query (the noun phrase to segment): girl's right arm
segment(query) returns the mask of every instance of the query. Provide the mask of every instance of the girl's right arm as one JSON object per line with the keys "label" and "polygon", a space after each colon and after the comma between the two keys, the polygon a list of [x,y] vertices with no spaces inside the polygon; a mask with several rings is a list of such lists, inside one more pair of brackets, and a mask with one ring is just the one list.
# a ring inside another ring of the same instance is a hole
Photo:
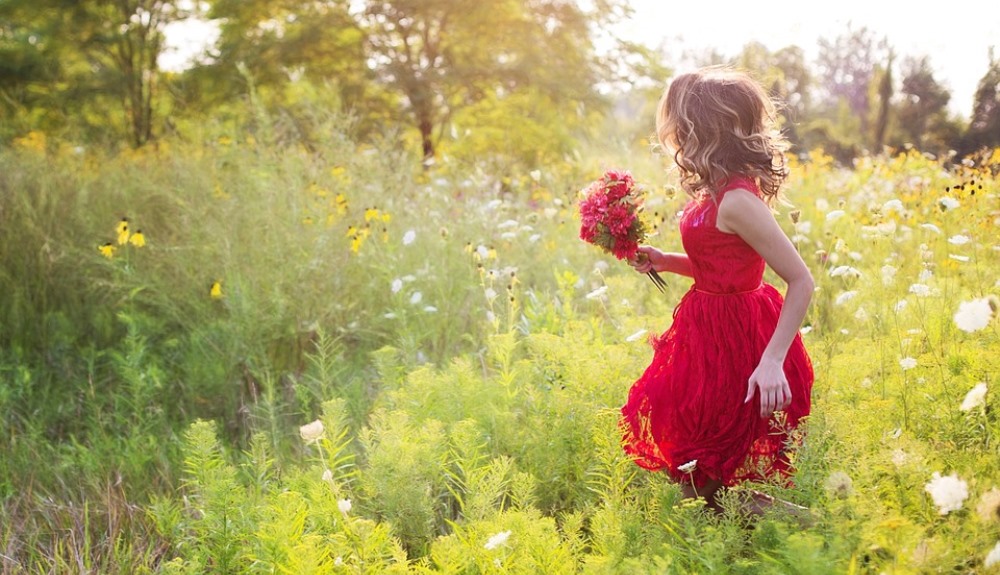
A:
{"label": "girl's right arm", "polygon": [[651,246],[643,245],[638,248],[638,255],[630,263],[639,273],[647,273],[652,271],[673,273],[689,277],[693,277],[690,261],[687,255],[682,253],[673,253],[663,252]]}

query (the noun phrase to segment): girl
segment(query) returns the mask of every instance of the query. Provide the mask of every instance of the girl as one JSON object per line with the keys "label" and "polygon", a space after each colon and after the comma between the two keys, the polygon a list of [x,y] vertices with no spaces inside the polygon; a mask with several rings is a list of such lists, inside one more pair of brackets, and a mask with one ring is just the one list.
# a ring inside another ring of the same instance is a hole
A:
{"label": "girl", "polygon": [[[650,365],[632,387],[621,417],[624,450],[643,468],[667,471],[681,486],[686,497],[704,497],[709,507],[719,511],[718,489],[747,480],[781,479],[791,472],[785,451],[800,420],[809,414],[814,371],[798,332],[815,288],[810,272],[770,211],[788,171],[784,153],[788,144],[775,129],[775,108],[764,89],[745,73],[726,68],[711,67],[675,77],[660,100],[656,121],[657,140],[664,149],[670,150],[680,173],[681,186],[691,197],[679,221],[684,253],[667,253],[645,245],[631,265],[642,274],[652,270],[694,277],[694,284],[675,308],[670,328],[653,341],[654,355]],[[784,298],[774,287],[761,281],[766,264],[788,284]],[[772,500],[755,493],[751,509],[758,512]]]}

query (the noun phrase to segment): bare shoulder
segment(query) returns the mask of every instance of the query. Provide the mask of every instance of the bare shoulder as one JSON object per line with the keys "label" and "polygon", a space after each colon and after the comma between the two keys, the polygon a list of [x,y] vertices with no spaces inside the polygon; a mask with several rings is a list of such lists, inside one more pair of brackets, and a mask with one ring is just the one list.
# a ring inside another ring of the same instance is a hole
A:
{"label": "bare shoulder", "polygon": [[769,206],[759,197],[751,191],[744,188],[735,188],[725,193],[718,207],[717,225],[718,229],[726,233],[741,233],[749,227],[756,227],[767,222],[774,222],[774,216]]}

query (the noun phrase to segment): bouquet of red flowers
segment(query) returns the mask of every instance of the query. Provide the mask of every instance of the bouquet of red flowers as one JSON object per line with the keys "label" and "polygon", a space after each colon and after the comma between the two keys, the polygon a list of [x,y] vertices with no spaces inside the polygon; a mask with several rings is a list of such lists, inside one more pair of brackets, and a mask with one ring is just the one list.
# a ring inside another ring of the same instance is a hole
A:
{"label": "bouquet of red flowers", "polygon": [[[619,259],[633,259],[637,256],[639,243],[645,239],[648,229],[646,224],[641,217],[643,197],[643,191],[628,172],[608,170],[601,178],[593,182],[581,192],[582,197],[579,202],[579,211],[582,222],[580,236],[584,241],[596,245]],[[660,292],[664,291],[665,283],[655,270],[647,273]]]}

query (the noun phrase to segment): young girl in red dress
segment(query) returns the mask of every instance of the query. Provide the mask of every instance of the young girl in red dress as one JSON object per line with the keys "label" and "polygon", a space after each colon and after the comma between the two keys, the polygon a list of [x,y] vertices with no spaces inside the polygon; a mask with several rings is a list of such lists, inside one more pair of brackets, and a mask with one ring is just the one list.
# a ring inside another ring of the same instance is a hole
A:
{"label": "young girl in red dress", "polygon": [[[711,67],[674,77],[659,103],[656,121],[657,139],[677,164],[683,189],[691,196],[678,223],[685,253],[667,253],[645,245],[631,265],[639,272],[670,272],[694,278],[693,285],[674,310],[673,321],[667,331],[653,340],[653,361],[631,388],[621,419],[624,449],[643,468],[665,471],[682,486],[685,497],[704,497],[709,507],[718,510],[718,490],[746,480],[784,479],[791,473],[786,453],[798,424],[809,412],[814,370],[798,333],[815,287],[809,270],[769,209],[788,173],[785,152],[788,143],[775,128],[775,106],[763,88],[746,73],[723,67]],[[772,286],[762,281],[766,264],[788,285],[784,297]],[[755,512],[773,501],[757,493],[749,503]]]}

